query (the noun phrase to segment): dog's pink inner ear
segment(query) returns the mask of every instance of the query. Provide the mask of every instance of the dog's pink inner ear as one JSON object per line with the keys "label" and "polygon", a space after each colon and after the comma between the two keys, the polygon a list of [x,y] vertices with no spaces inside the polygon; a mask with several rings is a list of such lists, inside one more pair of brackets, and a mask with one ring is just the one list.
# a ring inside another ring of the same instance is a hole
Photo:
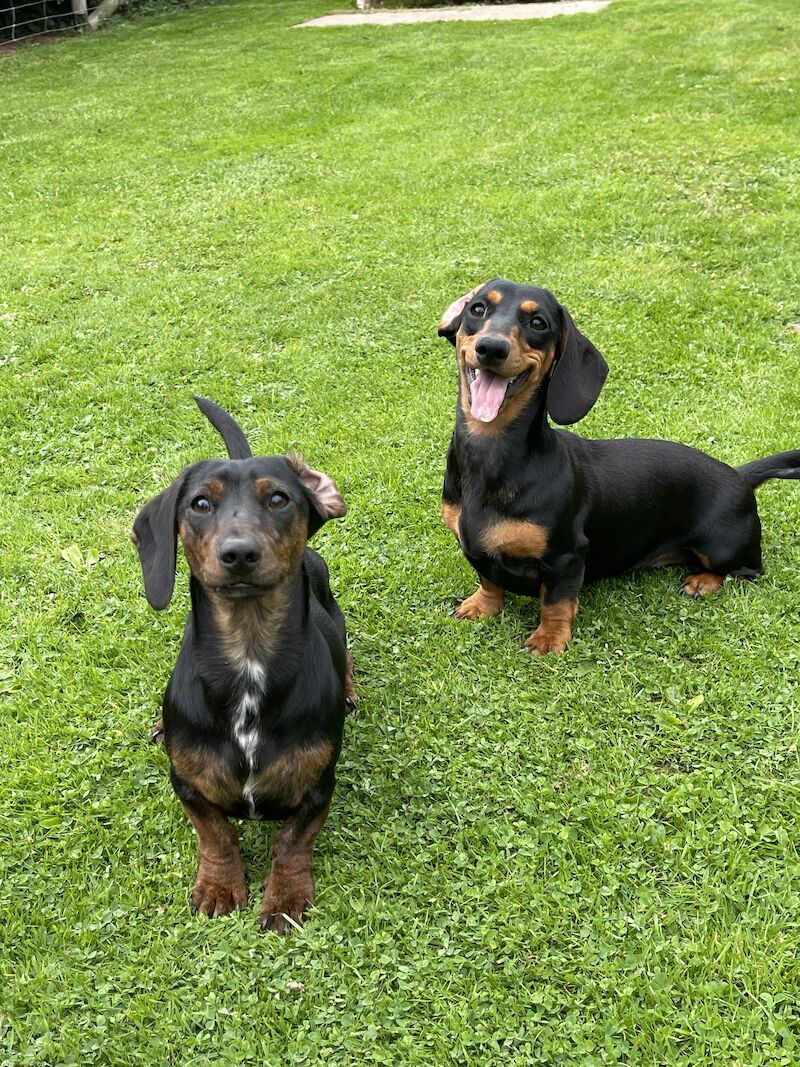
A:
{"label": "dog's pink inner ear", "polygon": [[465,307],[468,302],[482,286],[477,286],[474,289],[460,297],[451,304],[444,313],[439,324],[438,329],[444,331],[462,314]]}
{"label": "dog's pink inner ear", "polygon": [[345,516],[347,510],[347,505],[332,479],[324,473],[311,469],[298,454],[292,454],[286,457],[302,484],[310,494],[319,513],[326,519]]}

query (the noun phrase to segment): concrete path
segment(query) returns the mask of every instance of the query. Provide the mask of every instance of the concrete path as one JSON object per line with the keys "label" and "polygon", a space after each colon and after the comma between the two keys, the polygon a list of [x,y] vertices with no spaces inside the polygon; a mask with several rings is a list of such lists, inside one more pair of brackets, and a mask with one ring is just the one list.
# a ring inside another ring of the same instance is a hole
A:
{"label": "concrete path", "polygon": [[560,2],[526,3],[437,8],[381,10],[372,12],[336,13],[324,16],[299,24],[296,28],[377,25],[447,21],[482,21],[539,19],[571,14],[598,12],[610,4],[612,0],[560,0]]}

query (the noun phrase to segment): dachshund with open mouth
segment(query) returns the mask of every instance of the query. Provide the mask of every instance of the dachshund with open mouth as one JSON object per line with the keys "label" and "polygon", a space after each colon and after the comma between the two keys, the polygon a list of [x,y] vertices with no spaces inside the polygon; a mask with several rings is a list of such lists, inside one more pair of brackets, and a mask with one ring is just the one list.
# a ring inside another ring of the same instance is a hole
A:
{"label": "dachshund with open mouth", "polygon": [[283,823],[274,842],[271,871],[265,882],[260,918],[262,927],[287,934],[313,903],[312,851],[330,807],[346,711],[356,700],[343,616],[331,593],[326,563],[306,542],[328,519],[345,515],[347,506],[331,478],[310,468],[298,455],[253,457],[243,431],[225,410],[198,397],[197,405],[223,437],[231,459],[196,462],[181,472],[171,485],[140,510],[131,535],[138,549],[147,600],[156,611],[169,605],[174,587],[178,536],[190,568],[191,607],[179,656],[163,698],[163,728],[173,787],[198,837],[200,863],[191,899],[194,910],[216,918],[246,905],[247,892],[237,833],[227,817],[279,820]]}
{"label": "dachshund with open mouth", "polygon": [[588,440],[550,426],[548,416],[561,425],[576,423],[594,407],[609,370],[597,348],[577,330],[570,314],[548,290],[496,279],[456,300],[445,312],[437,331],[455,346],[459,376],[459,394],[455,429],[448,451],[441,514],[480,579],[479,589],[456,608],[455,617],[469,620],[502,612],[505,592],[541,598],[541,621],[524,646],[532,653],[562,652],[570,641],[582,584],[609,576],[674,564],[699,568],[679,588],[686,596],[701,597],[720,588],[726,575],[752,578],[762,573],[761,528],[753,489],[771,478],[800,479],[800,451],[785,452],[733,468],[693,448],[668,441],[640,439]]}

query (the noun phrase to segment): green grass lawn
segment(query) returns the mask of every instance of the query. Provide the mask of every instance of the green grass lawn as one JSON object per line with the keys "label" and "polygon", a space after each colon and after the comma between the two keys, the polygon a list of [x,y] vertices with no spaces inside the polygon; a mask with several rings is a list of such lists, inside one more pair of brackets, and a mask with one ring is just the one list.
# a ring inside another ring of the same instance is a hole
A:
{"label": "green grass lawn", "polygon": [[[3,421],[0,622],[2,783],[0,1064],[9,1065],[467,1064],[797,1065],[800,1061],[800,895],[797,685],[800,662],[800,486],[773,482],[759,492],[767,576],[693,603],[676,595],[679,571],[632,576],[585,590],[574,642],[562,658],[531,659],[519,647],[538,617],[533,603],[514,597],[501,618],[470,625],[449,616],[475,579],[437,513],[455,399],[455,360],[434,326],[451,299],[494,273],[551,287],[611,364],[610,380],[580,433],[674,437],[734,463],[800,445],[800,338],[787,328],[800,317],[800,91],[797,0],[618,0],[602,14],[541,22],[299,31],[290,26],[336,4],[232,0],[0,57],[0,417]],[[362,702],[348,722],[337,793],[317,850],[318,906],[304,930],[288,939],[260,933],[256,919],[273,826],[242,826],[252,905],[235,917],[210,921],[189,914],[196,842],[169,785],[165,753],[147,742],[188,609],[185,563],[170,611],[150,612],[128,532],[137,508],[193,459],[221,455],[221,443],[190,401],[196,391],[229,407],[262,453],[298,448],[339,482],[351,512],[318,536],[351,630]]]}

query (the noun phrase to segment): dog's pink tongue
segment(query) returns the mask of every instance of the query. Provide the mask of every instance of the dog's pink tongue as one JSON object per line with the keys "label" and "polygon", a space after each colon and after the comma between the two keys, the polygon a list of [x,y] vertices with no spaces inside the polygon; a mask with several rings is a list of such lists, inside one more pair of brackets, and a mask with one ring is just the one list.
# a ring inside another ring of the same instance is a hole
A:
{"label": "dog's pink tongue", "polygon": [[474,380],[471,385],[471,415],[482,422],[490,422],[495,419],[503,402],[508,384],[508,380],[486,369],[479,369]]}

